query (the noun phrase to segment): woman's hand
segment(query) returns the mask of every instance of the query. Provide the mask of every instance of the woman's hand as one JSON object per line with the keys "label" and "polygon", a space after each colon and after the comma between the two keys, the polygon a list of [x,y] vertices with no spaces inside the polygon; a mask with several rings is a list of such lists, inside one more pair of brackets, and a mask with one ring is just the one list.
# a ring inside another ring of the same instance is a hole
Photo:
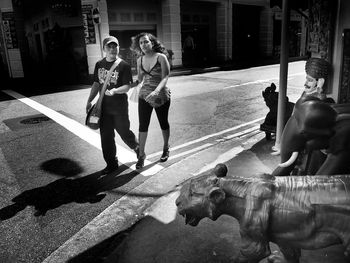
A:
{"label": "woman's hand", "polygon": [[150,93],[145,99],[146,102],[150,103],[152,98],[155,96],[158,96],[159,95],[159,91],[156,89]]}

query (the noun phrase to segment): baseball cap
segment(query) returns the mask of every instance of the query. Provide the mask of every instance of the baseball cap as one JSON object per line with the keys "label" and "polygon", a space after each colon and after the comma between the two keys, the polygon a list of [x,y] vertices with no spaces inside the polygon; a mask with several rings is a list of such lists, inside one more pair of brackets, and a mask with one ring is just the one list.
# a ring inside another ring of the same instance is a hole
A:
{"label": "baseball cap", "polygon": [[119,45],[119,42],[117,38],[113,36],[110,36],[106,37],[103,41],[103,47],[106,47],[104,46],[110,43],[117,43],[115,44]]}

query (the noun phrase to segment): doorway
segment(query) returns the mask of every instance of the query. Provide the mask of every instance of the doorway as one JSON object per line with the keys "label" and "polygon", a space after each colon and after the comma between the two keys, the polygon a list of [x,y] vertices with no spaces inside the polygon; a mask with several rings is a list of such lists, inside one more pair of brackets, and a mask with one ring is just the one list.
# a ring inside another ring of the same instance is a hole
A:
{"label": "doorway", "polygon": [[260,16],[260,7],[247,5],[233,4],[232,33],[233,31],[232,48],[233,48],[232,52],[234,61],[243,64],[252,64],[259,59],[260,52],[259,51],[259,38]]}

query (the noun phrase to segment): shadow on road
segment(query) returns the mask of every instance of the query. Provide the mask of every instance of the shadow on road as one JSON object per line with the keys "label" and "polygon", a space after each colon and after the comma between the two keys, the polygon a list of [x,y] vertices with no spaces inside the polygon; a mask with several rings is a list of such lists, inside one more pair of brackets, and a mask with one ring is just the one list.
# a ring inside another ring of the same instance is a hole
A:
{"label": "shadow on road", "polygon": [[[70,178],[61,178],[45,186],[40,187],[25,191],[12,199],[14,203],[0,209],[0,220],[5,220],[11,218],[28,206],[33,206],[36,210],[33,216],[44,216],[47,211],[60,207],[61,205],[75,202],[78,203],[96,203],[101,201],[106,195],[104,192],[120,187],[126,184],[139,174],[135,170],[128,173],[121,174],[130,167],[126,164],[119,167],[117,171],[110,174],[104,175],[99,171],[76,179]],[[52,173],[67,177],[71,177],[80,173],[82,169],[79,165],[68,159],[58,158],[46,162],[41,165],[42,169]]]}
{"label": "shadow on road", "polygon": [[56,84],[51,81],[36,81],[24,78],[14,79],[2,85],[0,89],[0,100],[1,101],[13,100],[16,99],[2,92],[1,91],[6,89],[13,90],[27,97],[37,96],[56,93],[84,89],[90,88],[92,82],[89,80],[84,83],[78,84],[72,84],[68,85],[60,84]]}

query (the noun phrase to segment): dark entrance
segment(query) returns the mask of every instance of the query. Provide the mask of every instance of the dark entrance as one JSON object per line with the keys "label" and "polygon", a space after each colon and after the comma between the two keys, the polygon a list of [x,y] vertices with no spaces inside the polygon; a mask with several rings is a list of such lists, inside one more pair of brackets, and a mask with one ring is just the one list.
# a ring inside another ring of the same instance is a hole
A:
{"label": "dark entrance", "polygon": [[[183,65],[188,67],[195,66],[208,66],[212,60],[210,52],[209,25],[183,25],[181,28],[181,33],[183,56]],[[193,48],[186,43],[191,43],[191,37],[193,42]]]}
{"label": "dark entrance", "polygon": [[240,64],[249,65],[254,64],[259,58],[259,36],[260,14],[260,7],[254,6],[245,5],[233,4],[233,8],[232,31],[233,32],[232,47],[233,61]]}
{"label": "dark entrance", "polygon": [[[19,46],[21,54],[25,79],[33,81],[38,85],[50,86],[71,84],[90,83],[89,77],[83,24],[81,0],[54,0],[50,1],[42,0],[31,1],[21,0],[13,1],[13,2]],[[50,17],[47,16],[50,12]]]}
{"label": "dark entrance", "polygon": [[217,61],[216,50],[217,41],[216,30],[216,16],[212,14],[215,13],[217,8],[217,3],[212,3],[201,1],[180,1],[181,19],[182,62],[185,67],[204,67],[212,65]]}
{"label": "dark entrance", "polygon": [[[301,22],[299,21],[290,21],[289,24],[289,57],[296,57],[301,56],[302,52],[301,47]],[[275,19],[274,21],[273,32],[273,46],[274,52],[273,52],[275,57],[279,57],[280,56],[281,44],[281,35],[282,21],[280,20]]]}

